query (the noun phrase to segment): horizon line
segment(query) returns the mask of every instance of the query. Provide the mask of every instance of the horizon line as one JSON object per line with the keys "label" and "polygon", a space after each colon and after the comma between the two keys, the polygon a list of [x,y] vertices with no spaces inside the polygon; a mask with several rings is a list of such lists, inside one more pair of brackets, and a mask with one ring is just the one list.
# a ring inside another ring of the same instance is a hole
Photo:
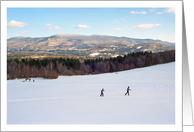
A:
{"label": "horizon line", "polygon": [[159,39],[145,38],[138,38],[123,36],[119,36],[109,35],[95,34],[89,35],[75,34],[53,34],[55,35],[51,35],[46,37],[32,37],[28,36],[30,37],[20,36],[15,36],[8,38],[7,39],[7,40],[13,38],[45,38],[53,36],[58,36],[56,35],[61,36],[59,35],[64,36],[66,35],[67,37],[68,35],[71,36],[77,36],[75,35],[80,36],[96,36],[94,35],[99,36],[104,36],[115,37],[122,38],[123,37],[137,39],[149,39],[162,41],[170,43],[174,43],[176,42],[172,42],[164,40]]}

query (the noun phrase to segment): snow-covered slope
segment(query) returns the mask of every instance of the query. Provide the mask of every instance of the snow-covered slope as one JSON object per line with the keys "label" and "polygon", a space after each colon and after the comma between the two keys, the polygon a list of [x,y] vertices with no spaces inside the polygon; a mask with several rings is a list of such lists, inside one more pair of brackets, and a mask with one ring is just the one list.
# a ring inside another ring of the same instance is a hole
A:
{"label": "snow-covered slope", "polygon": [[[32,78],[36,82],[21,82],[25,79],[9,80],[7,82],[7,123],[10,124],[175,124],[175,62],[171,63],[142,68],[126,71],[118,72],[118,74],[114,73],[109,73],[96,75],[74,76],[61,76],[57,79],[53,80],[38,78]],[[125,96],[127,86],[131,87],[130,96]],[[104,97],[99,96],[102,88],[105,88]]]}

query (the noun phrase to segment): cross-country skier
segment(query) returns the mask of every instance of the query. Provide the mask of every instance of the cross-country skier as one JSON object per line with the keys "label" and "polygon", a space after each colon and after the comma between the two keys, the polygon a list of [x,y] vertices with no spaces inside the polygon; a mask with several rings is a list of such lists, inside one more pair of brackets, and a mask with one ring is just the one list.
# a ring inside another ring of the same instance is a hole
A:
{"label": "cross-country skier", "polygon": [[103,98],[104,94],[103,91],[106,91],[103,89],[102,88],[100,96],[102,96]]}
{"label": "cross-country skier", "polygon": [[131,91],[130,87],[128,85],[127,92],[124,94],[127,95],[127,93],[129,97],[129,89]]}

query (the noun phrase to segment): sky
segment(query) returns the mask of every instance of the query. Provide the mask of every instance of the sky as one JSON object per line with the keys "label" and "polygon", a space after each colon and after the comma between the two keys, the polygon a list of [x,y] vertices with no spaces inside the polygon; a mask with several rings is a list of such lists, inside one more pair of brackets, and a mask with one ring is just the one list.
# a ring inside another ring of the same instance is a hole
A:
{"label": "sky", "polygon": [[175,42],[175,8],[7,8],[7,38],[15,37],[19,36],[30,37],[48,37],[57,34],[70,34],[91,35],[95,34],[102,35],[106,35],[122,37],[126,37],[144,39],[157,39],[170,42]]}

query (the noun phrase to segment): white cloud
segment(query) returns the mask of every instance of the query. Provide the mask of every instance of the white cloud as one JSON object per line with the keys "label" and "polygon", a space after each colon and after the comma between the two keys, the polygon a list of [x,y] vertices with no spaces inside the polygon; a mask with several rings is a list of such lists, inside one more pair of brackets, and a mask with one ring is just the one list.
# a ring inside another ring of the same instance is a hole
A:
{"label": "white cloud", "polygon": [[132,11],[129,13],[134,14],[147,14],[147,12],[145,11],[139,11],[141,12],[136,11]]}
{"label": "white cloud", "polygon": [[11,21],[7,23],[7,27],[12,28],[21,28],[25,26],[26,26],[30,25],[26,23],[13,20],[11,20]]}
{"label": "white cloud", "polygon": [[58,26],[54,26],[54,29],[62,29]]}
{"label": "white cloud", "polygon": [[112,30],[119,31],[117,30],[122,30],[122,28],[115,28]]}
{"label": "white cloud", "polygon": [[155,24],[155,26],[161,26],[161,24]]}
{"label": "white cloud", "polygon": [[43,28],[47,30],[61,29],[59,26],[55,26],[51,24],[46,24],[44,25],[48,27]]}
{"label": "white cloud", "polygon": [[159,24],[139,24],[141,25],[137,25],[131,28],[151,28],[159,26],[162,26]]}
{"label": "white cloud", "polygon": [[158,12],[155,14],[163,14],[163,12]]}
{"label": "white cloud", "polygon": [[44,26],[52,26],[52,24],[47,24]]}
{"label": "white cloud", "polygon": [[175,8],[169,8],[164,11],[167,13],[175,13]]}
{"label": "white cloud", "polygon": [[131,14],[135,14],[136,12],[135,11],[131,11]]}
{"label": "white cloud", "polygon": [[84,25],[79,24],[79,25],[74,28],[92,28],[90,26]]}
{"label": "white cloud", "polygon": [[145,11],[140,12],[143,14],[147,14],[147,12]]}
{"label": "white cloud", "polygon": [[23,31],[19,33],[23,34],[27,34],[31,32],[28,31]]}

